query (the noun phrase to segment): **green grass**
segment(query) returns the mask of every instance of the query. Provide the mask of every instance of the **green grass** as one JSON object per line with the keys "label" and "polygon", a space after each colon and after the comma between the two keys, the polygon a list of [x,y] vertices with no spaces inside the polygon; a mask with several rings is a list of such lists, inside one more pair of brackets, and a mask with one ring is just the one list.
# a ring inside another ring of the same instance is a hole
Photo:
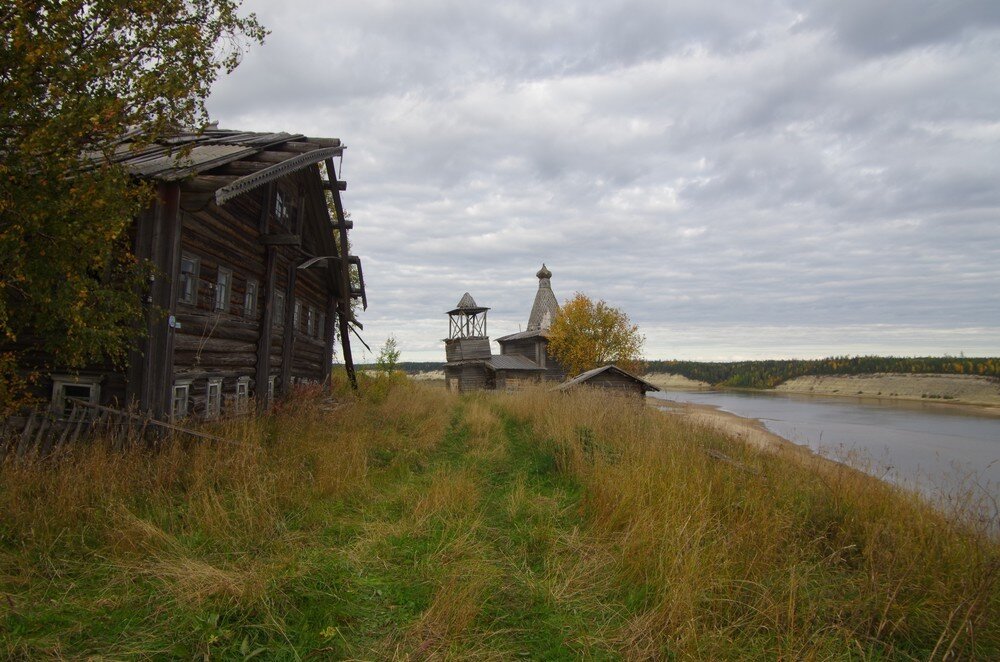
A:
{"label": "green grass", "polygon": [[[155,454],[81,449],[55,463],[0,467],[0,658],[429,659],[995,659],[1000,653],[997,543],[968,514],[945,518],[917,498],[849,470],[761,453],[662,413],[584,393],[456,396],[400,381],[375,379],[358,399],[340,392],[347,405],[328,412],[306,393],[265,419],[218,425],[214,432],[242,440],[239,448],[173,446]],[[722,450],[752,472],[712,459],[705,449]]]}

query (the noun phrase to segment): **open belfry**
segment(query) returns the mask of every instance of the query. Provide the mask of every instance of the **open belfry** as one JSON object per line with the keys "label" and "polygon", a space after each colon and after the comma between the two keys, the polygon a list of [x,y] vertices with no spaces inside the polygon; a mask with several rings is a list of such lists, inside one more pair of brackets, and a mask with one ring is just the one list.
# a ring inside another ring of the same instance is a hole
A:
{"label": "open belfry", "polygon": [[525,331],[505,336],[497,340],[501,347],[499,355],[492,355],[486,320],[487,307],[478,306],[469,292],[464,294],[455,309],[449,311],[449,337],[445,340],[446,354],[445,376],[449,389],[461,391],[503,389],[514,389],[524,384],[543,380],[562,381],[567,373],[547,352],[548,330],[559,308],[558,303],[551,287],[552,272],[543,264],[536,276],[540,280]]}

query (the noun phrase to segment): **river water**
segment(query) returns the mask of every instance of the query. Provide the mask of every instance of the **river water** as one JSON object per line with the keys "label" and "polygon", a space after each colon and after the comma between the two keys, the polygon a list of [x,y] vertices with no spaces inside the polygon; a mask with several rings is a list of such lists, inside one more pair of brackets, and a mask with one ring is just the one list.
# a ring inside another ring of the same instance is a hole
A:
{"label": "river water", "polygon": [[1000,494],[1000,417],[976,413],[972,409],[903,401],[854,399],[792,394],[752,392],[663,391],[649,396],[679,402],[711,405],[738,416],[760,420],[768,430],[790,441],[807,446],[823,455],[839,459],[863,457],[873,463],[867,468],[871,473],[933,493],[951,490],[963,480],[974,479],[992,495]]}

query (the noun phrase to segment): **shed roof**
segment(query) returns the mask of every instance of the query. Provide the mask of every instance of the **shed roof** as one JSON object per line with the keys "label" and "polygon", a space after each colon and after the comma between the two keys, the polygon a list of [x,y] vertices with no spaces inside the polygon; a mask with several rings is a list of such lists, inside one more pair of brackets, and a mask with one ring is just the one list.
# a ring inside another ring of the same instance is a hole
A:
{"label": "shed roof", "polygon": [[488,361],[487,366],[494,370],[510,370],[533,371],[544,371],[545,369],[529,359],[519,355],[494,355]]}
{"label": "shed roof", "polygon": [[563,383],[556,387],[557,390],[561,390],[584,384],[604,372],[613,371],[637,383],[642,386],[644,392],[662,390],[654,385],[621,369],[614,365],[609,364],[585,372]]}

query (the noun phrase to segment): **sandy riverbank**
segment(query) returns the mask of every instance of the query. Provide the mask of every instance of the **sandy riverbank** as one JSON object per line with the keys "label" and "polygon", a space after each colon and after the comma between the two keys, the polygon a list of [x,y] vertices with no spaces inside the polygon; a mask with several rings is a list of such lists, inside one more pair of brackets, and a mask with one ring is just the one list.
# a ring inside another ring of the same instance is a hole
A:
{"label": "sandy riverbank", "polygon": [[664,411],[683,416],[693,423],[711,428],[733,438],[739,439],[761,450],[772,452],[795,450],[810,453],[808,449],[783,438],[767,430],[761,422],[755,419],[745,418],[720,410],[714,406],[661,400],[648,400],[649,404]]}
{"label": "sandy riverbank", "polygon": [[675,390],[706,390],[711,388],[710,384],[706,382],[690,379],[682,375],[670,373],[650,373],[642,376],[642,379],[662,389]]}
{"label": "sandy riverbank", "polygon": [[1000,383],[986,377],[967,375],[911,374],[883,373],[881,374],[837,376],[807,376],[796,378],[777,386],[774,390],[779,392],[860,397],[869,397],[944,403],[1000,408]]}

